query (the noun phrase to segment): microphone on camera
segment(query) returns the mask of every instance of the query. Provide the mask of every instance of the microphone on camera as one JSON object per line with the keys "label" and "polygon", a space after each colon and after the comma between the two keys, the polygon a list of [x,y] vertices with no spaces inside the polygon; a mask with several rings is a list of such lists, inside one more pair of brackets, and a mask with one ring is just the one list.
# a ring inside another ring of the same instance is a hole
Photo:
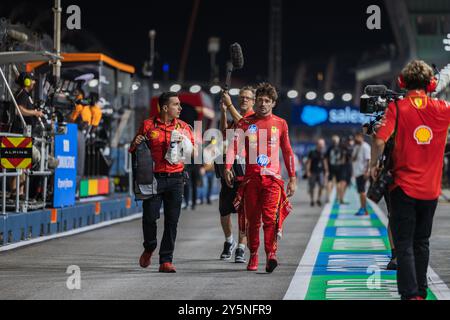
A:
{"label": "microphone on camera", "polygon": [[384,85],[368,85],[365,89],[364,91],[366,95],[371,96],[382,96],[380,97],[387,96],[400,96],[401,94],[389,89]]}
{"label": "microphone on camera", "polygon": [[382,96],[387,94],[389,90],[388,89],[385,85],[370,85],[366,87],[364,91],[365,93],[366,94],[370,96]]}
{"label": "microphone on camera", "polygon": [[8,37],[18,42],[24,43],[28,41],[28,35],[24,33],[13,29],[9,29],[6,33]]}

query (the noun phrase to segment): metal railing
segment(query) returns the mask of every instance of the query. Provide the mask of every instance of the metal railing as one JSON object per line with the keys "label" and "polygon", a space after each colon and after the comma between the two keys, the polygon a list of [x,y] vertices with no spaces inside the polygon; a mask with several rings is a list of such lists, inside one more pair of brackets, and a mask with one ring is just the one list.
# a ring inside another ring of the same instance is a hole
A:
{"label": "metal railing", "polygon": [[[7,177],[15,177],[16,181],[15,212],[28,212],[30,205],[29,195],[30,191],[30,176],[39,176],[43,177],[43,190],[42,203],[35,206],[45,210],[47,198],[48,177],[53,174],[48,169],[49,148],[47,140],[42,138],[33,138],[35,141],[40,143],[40,151],[41,157],[38,171],[17,169],[9,172],[5,169],[0,172],[0,176],[2,179],[2,207],[1,214],[6,216],[7,202],[6,204],[7,186]],[[23,201],[20,200],[20,177],[25,174],[25,190],[24,195],[25,197]],[[0,137],[23,137],[23,135],[12,134],[8,133],[0,133]]]}

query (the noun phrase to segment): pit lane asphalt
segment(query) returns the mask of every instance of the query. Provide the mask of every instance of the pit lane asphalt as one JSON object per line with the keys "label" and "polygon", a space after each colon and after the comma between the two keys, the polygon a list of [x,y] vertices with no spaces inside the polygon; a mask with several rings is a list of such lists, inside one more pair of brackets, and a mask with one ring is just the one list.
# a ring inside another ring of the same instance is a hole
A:
{"label": "pit lane asphalt", "polygon": [[[160,299],[164,300],[181,299],[217,300],[244,299],[282,299],[287,290],[308,242],[321,210],[316,207],[310,209],[305,187],[302,183],[293,201],[294,210],[286,222],[284,238],[279,245],[280,266],[271,276],[264,272],[265,257],[261,250],[260,267],[258,273],[250,273],[245,270],[246,265],[220,261],[219,257],[223,248],[224,240],[219,221],[218,202],[209,205],[197,206],[197,211],[183,210],[179,223],[174,262],[178,272],[174,274],[158,274],[158,256],[153,257],[151,266],[147,269],[141,269],[137,263],[142,250],[141,219],[65,238],[57,239],[10,251],[0,253],[0,299]],[[66,271],[70,265],[78,265],[81,270],[81,290],[67,290],[66,283],[69,276]],[[162,237],[163,217],[158,224],[158,240]]]}
{"label": "pit lane asphalt", "polygon": [[[269,275],[264,272],[265,259],[261,246],[259,271],[255,274],[245,271],[246,265],[220,261],[218,258],[223,248],[223,235],[219,224],[218,203],[214,202],[210,205],[198,206],[196,211],[184,210],[179,224],[174,263],[179,271],[175,274],[158,274],[158,256],[154,256],[151,266],[146,270],[139,268],[138,261],[141,251],[142,236],[140,219],[64,238],[57,239],[10,251],[0,253],[0,299],[93,299],[208,300],[281,300],[285,294],[304,252],[322,209],[310,207],[306,191],[306,184],[302,183],[292,201],[294,209],[285,224],[284,238],[279,245],[279,255],[280,265],[274,273]],[[431,265],[445,283],[449,284],[450,278],[449,261],[450,257],[449,242],[449,205],[443,204],[439,207],[435,220],[435,228],[431,242]],[[78,265],[81,270],[81,290],[68,290],[66,284],[69,275],[65,272],[70,265]],[[158,240],[161,240],[163,217],[158,224]]]}

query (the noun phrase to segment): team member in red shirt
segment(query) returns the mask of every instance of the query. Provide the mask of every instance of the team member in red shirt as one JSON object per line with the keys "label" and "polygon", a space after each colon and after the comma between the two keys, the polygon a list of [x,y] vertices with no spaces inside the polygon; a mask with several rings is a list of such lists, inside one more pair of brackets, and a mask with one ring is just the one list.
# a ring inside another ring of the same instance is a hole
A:
{"label": "team member in red shirt", "polygon": [[[233,238],[231,215],[237,211],[234,206],[233,203],[243,177],[235,177],[233,188],[229,188],[224,179],[221,179],[221,189],[219,199],[219,210],[221,217],[221,224],[226,239],[221,257],[222,261],[231,259],[233,251],[236,248],[235,254],[235,263],[246,263],[245,254],[245,250],[247,243],[247,238],[244,232],[239,232],[239,243],[237,249],[236,244]],[[241,88],[239,95],[239,111],[236,110],[228,93],[224,91],[222,99],[223,100],[220,127],[225,138],[227,129],[235,129],[239,121],[243,118],[250,116],[254,114],[253,107],[255,103],[255,89],[249,86]],[[234,122],[228,126],[227,119],[227,111],[231,114]],[[245,224],[245,216],[239,215],[239,222]]]}
{"label": "team member in red shirt", "polygon": [[[259,233],[262,219],[264,227],[265,251],[267,256],[266,271],[271,274],[278,265],[276,254],[277,250],[277,238],[281,233],[282,222],[290,211],[290,205],[287,198],[293,196],[296,190],[295,160],[289,139],[288,128],[286,121],[272,114],[278,97],[276,90],[271,84],[263,83],[258,86],[256,93],[255,115],[244,118],[239,122],[234,145],[228,151],[226,164],[225,177],[228,185],[232,188],[233,174],[231,170],[235,156],[242,142],[245,142],[246,169],[245,178],[239,189],[236,204],[240,211],[243,207],[247,222],[248,245],[251,253],[247,271],[257,271],[258,265]],[[279,151],[281,147],[288,174],[290,178],[287,188],[287,197],[284,188],[284,182],[280,175]]]}
{"label": "team member in red shirt", "polygon": [[[146,120],[141,127],[129,150],[133,153],[137,146],[147,140],[154,163],[154,175],[157,181],[157,194],[143,202],[143,214],[144,252],[140,259],[140,267],[147,268],[150,264],[152,255],[157,246],[157,221],[160,216],[161,203],[164,203],[164,232],[160,250],[160,272],[167,273],[175,273],[176,270],[172,263],[178,224],[181,209],[184,184],[184,163],[180,161],[176,163],[168,162],[166,155],[169,149],[174,146],[173,137],[174,129],[181,134],[175,143],[180,144],[187,139],[194,145],[193,135],[189,125],[179,119],[182,108],[177,94],[170,92],[161,94],[159,99],[160,113],[159,117]],[[185,157],[190,160],[190,155]]]}
{"label": "team member in red shirt", "polygon": [[[429,261],[429,239],[431,235],[433,219],[441,191],[441,181],[443,166],[444,153],[450,121],[450,105],[446,102],[430,98],[427,93],[435,90],[436,84],[432,68],[422,61],[412,61],[403,69],[401,79],[408,92],[405,99],[398,101],[398,113],[395,103],[391,103],[388,108],[383,125],[379,128],[373,143],[371,167],[372,176],[375,180],[380,173],[376,163],[383,151],[387,141],[393,136],[395,140],[393,155],[393,171],[394,183],[390,189],[390,202],[391,208],[390,223],[397,254],[398,271],[397,275],[398,289],[402,299],[421,300],[427,298],[427,272]],[[395,133],[396,119],[398,120],[398,126]]]}

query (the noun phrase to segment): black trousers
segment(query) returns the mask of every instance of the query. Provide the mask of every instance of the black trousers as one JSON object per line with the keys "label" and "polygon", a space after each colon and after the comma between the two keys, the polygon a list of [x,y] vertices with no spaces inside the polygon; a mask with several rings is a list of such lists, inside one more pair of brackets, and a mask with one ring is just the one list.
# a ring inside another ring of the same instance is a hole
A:
{"label": "black trousers", "polygon": [[429,201],[414,199],[405,194],[401,188],[397,188],[390,193],[390,204],[391,208],[390,217],[390,222],[394,243],[396,248],[398,268],[397,273],[397,281],[399,293],[403,299],[419,296],[426,298],[428,285],[427,280],[427,271],[429,263],[429,239],[431,235],[433,220],[438,201],[437,199]]}
{"label": "black trousers", "polygon": [[184,182],[182,177],[169,177],[165,178],[157,178],[158,186],[158,194],[143,202],[143,222],[144,246],[145,250],[153,252],[157,246],[157,221],[160,217],[161,204],[164,204],[164,231],[160,249],[160,264],[173,261],[173,255],[177,233],[177,227],[180,215],[183,193],[183,186]]}

